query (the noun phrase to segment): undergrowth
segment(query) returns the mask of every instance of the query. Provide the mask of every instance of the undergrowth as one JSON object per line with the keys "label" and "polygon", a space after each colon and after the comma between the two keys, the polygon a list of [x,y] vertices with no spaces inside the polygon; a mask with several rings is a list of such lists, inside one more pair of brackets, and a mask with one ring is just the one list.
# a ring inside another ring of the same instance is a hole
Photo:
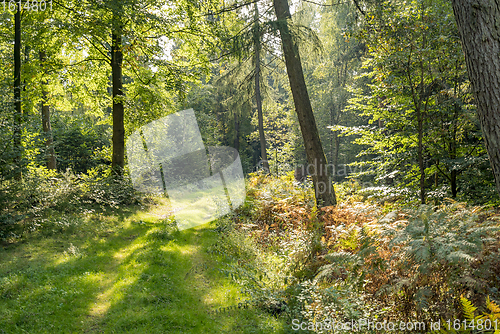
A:
{"label": "undergrowth", "polygon": [[[465,319],[460,296],[482,306],[490,297],[492,301],[500,301],[499,230],[498,217],[493,210],[450,201],[441,205],[407,208],[371,202],[358,202],[363,198],[346,186],[338,187],[338,197],[343,201],[336,207],[316,208],[311,186],[294,183],[292,174],[278,178],[254,174],[248,181],[248,197],[245,204],[234,217],[227,218],[218,228],[221,233],[218,243],[210,250],[231,260],[224,273],[239,283],[253,305],[287,320],[291,327],[293,319],[310,323],[325,321],[347,321],[363,319],[379,319],[376,321],[419,321],[428,322],[438,319]],[[314,331],[320,333],[328,331],[319,329]]]}
{"label": "undergrowth", "polygon": [[122,206],[127,206],[151,202],[149,198],[136,192],[128,176],[118,177],[112,171],[101,166],[90,170],[85,174],[76,175],[70,169],[61,174],[43,167],[30,168],[20,181],[4,180],[0,183],[0,240],[12,240],[20,237],[25,233],[33,231],[44,225],[53,225],[54,229],[65,229],[69,227],[70,223],[62,221],[50,221],[54,218],[64,213],[80,213],[84,214],[88,211],[118,209]]}

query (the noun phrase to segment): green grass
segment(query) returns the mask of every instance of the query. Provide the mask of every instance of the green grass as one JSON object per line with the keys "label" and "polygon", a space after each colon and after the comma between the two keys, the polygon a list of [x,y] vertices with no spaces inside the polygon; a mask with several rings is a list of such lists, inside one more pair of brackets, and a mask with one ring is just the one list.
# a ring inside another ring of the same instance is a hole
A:
{"label": "green grass", "polygon": [[40,221],[40,228],[17,243],[0,245],[0,333],[278,333],[286,331],[283,322],[253,307],[214,314],[215,309],[236,305],[243,300],[238,287],[219,272],[220,262],[207,252],[207,248],[214,244],[220,237],[209,224],[182,231],[173,231],[154,212],[144,213],[137,207],[100,213],[89,211],[79,215],[54,216],[50,219]]}

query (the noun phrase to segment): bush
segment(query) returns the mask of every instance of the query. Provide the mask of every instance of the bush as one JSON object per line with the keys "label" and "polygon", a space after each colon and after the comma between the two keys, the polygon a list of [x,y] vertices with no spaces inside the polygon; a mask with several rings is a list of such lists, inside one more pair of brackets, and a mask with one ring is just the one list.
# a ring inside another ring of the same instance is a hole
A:
{"label": "bush", "polygon": [[108,160],[104,158],[100,152],[110,145],[110,141],[106,139],[110,137],[105,133],[106,129],[101,126],[87,127],[83,127],[79,124],[73,124],[70,128],[63,131],[54,131],[54,138],[55,148],[57,159],[57,167],[59,171],[66,171],[68,168],[78,174],[85,173],[90,169],[95,168],[104,163],[109,164]]}
{"label": "bush", "polygon": [[[0,202],[3,206],[0,210],[0,238],[6,238],[10,236],[19,236],[28,226],[21,226],[21,222],[27,222],[50,215],[52,211],[63,212],[80,212],[89,208],[97,207],[104,209],[108,207],[117,208],[122,205],[130,205],[138,203],[143,197],[133,189],[132,183],[127,175],[121,177],[117,176],[108,168],[101,166],[88,171],[88,174],[76,175],[69,169],[62,174],[44,167],[30,167],[21,181],[5,181],[0,184]],[[35,226],[30,226],[29,229],[38,228]]]}

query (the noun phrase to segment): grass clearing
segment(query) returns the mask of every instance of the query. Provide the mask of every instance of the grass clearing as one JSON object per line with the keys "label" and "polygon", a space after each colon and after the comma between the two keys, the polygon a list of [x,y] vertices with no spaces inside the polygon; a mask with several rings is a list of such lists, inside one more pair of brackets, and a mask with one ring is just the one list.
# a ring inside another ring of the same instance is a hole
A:
{"label": "grass clearing", "polygon": [[219,308],[237,305],[243,299],[237,286],[217,270],[219,264],[213,256],[207,253],[207,248],[215,242],[219,236],[209,224],[182,231],[174,231],[165,220],[158,220],[157,215],[141,211],[139,207],[103,212],[90,211],[83,215],[65,215],[42,222],[45,226],[15,244],[3,244],[0,248],[0,333],[248,333],[268,333],[285,332],[283,323],[272,316],[254,308],[238,309],[220,313],[212,312]]}

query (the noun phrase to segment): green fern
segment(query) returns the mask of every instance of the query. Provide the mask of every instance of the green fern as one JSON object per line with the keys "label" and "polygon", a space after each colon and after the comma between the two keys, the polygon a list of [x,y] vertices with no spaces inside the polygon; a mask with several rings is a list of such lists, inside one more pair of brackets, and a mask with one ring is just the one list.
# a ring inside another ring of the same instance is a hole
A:
{"label": "green fern", "polygon": [[[409,219],[396,226],[388,225],[383,232],[382,236],[391,240],[388,244],[388,249],[397,249],[392,252],[393,266],[397,271],[397,275],[385,286],[379,290],[379,294],[392,295],[399,293],[404,293],[404,297],[396,300],[403,309],[410,310],[416,306],[416,311],[426,311],[429,318],[436,316],[443,308],[448,306],[455,296],[461,294],[466,290],[479,289],[480,283],[473,271],[472,263],[478,261],[486,245],[493,241],[492,237],[494,231],[498,231],[498,224],[490,220],[479,223],[479,218],[477,212],[468,209],[458,202],[438,209],[424,204],[414,211],[407,212]],[[406,273],[415,273],[410,275]]]}
{"label": "green fern", "polygon": [[466,319],[470,320],[475,318],[474,314],[477,309],[468,299],[462,296],[460,298],[463,309],[463,313]]}

